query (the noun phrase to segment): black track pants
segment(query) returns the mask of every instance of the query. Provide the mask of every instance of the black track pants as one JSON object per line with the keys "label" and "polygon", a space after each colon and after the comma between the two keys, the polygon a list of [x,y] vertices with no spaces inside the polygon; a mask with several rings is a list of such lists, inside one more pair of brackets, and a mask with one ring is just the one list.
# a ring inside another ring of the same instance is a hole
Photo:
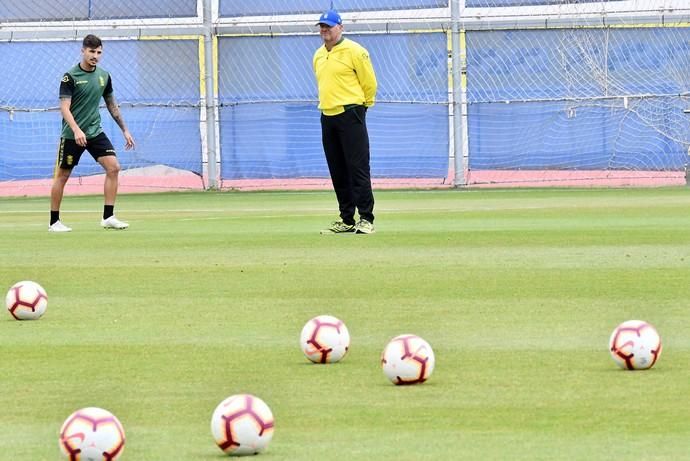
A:
{"label": "black track pants", "polygon": [[357,106],[333,117],[321,114],[322,142],[333,185],[339,205],[340,216],[344,223],[354,224],[355,209],[357,209],[361,218],[373,223],[374,219],[373,211],[374,205],[374,199],[371,185],[369,140],[366,124],[366,108],[362,106]]}

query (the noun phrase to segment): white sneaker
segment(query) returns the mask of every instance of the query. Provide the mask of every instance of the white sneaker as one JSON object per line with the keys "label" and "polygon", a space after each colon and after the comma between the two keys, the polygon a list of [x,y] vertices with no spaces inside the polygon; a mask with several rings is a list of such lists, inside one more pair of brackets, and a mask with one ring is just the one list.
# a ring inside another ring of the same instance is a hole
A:
{"label": "white sneaker", "polygon": [[355,227],[355,232],[358,234],[371,234],[375,233],[375,229],[373,223],[365,219],[360,219],[357,223]]}
{"label": "white sneaker", "polygon": [[51,225],[49,225],[48,231],[51,232],[71,232],[72,230],[73,229],[65,225],[58,220],[59,221],[57,221]]}
{"label": "white sneaker", "polygon": [[126,229],[130,226],[128,223],[120,221],[113,215],[106,219],[101,220],[101,226],[106,229],[114,229],[121,230]]}

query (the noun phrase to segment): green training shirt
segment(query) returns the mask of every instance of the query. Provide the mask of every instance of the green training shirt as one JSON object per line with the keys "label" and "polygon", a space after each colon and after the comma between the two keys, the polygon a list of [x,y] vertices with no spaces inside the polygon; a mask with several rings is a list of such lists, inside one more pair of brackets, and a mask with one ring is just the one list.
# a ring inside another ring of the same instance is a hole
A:
{"label": "green training shirt", "polygon": [[[70,110],[80,128],[84,132],[87,139],[91,139],[103,132],[99,108],[101,97],[106,97],[112,94],[113,90],[110,76],[108,72],[98,67],[92,71],[85,71],[77,64],[63,75],[60,86],[60,99],[71,99]],[[63,120],[61,137],[68,139],[74,139],[74,134],[67,122]]]}

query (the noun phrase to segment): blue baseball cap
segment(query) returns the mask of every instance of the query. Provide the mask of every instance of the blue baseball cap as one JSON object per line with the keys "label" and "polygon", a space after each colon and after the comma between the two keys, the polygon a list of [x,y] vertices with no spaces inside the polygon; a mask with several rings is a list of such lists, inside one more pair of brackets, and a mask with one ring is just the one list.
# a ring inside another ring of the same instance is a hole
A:
{"label": "blue baseball cap", "polygon": [[320,16],[319,20],[316,25],[324,24],[332,27],[338,25],[342,25],[342,18],[336,10],[330,10],[325,12]]}

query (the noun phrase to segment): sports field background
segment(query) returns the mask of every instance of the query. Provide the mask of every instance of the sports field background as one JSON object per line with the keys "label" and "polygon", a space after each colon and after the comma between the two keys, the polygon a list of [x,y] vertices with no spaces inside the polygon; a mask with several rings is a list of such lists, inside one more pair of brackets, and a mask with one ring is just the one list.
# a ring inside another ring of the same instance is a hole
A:
{"label": "sports field background", "polygon": [[[127,437],[123,461],[191,461],[224,459],[210,436],[210,413],[229,394],[252,392],[269,404],[277,421],[274,439],[260,460],[604,460],[617,459],[690,460],[690,367],[690,190],[672,189],[572,190],[393,191],[377,192],[377,233],[369,236],[318,234],[336,216],[333,192],[189,193],[119,196],[116,214],[132,224],[126,232],[99,229],[101,196],[65,197],[61,216],[73,233],[48,234],[48,198],[0,198],[0,287],[4,290],[24,278],[41,282],[49,294],[48,311],[39,322],[17,322],[7,314],[0,318],[0,460],[58,461],[57,435],[63,420],[78,407],[99,406],[112,411],[123,423]],[[389,383],[379,368],[379,357],[388,340],[404,332],[424,337],[436,352],[436,370],[424,385],[398,388]],[[650,321],[660,332],[665,349],[652,371],[619,371],[606,350],[613,327],[629,318]],[[341,363],[327,366],[309,364],[298,347],[299,333],[306,320],[320,314],[333,314],[346,322],[352,337],[351,351]]]}

